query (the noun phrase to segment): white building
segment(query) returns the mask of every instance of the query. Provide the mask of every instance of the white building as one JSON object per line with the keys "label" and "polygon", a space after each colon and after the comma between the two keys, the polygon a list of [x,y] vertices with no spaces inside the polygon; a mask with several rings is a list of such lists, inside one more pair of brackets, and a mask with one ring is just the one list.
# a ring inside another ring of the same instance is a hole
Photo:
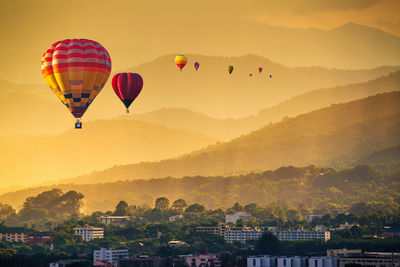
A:
{"label": "white building", "polygon": [[277,262],[276,257],[272,257],[264,255],[260,255],[262,256],[252,256],[247,258],[247,267],[276,267]]}
{"label": "white building", "polygon": [[231,223],[236,224],[238,220],[244,220],[242,221],[250,220],[252,216],[249,214],[245,212],[237,212],[235,213],[230,215],[226,215],[225,222],[226,224]]}
{"label": "white building", "polygon": [[189,255],[184,257],[185,261],[185,263],[189,266],[203,267],[208,266],[213,266],[217,267],[221,266],[221,263],[219,259],[217,254],[213,254],[207,253],[206,254],[194,255]]}
{"label": "white building", "polygon": [[330,232],[328,231],[304,231],[298,230],[296,231],[277,231],[271,232],[280,240],[310,240],[321,239],[327,242],[330,238]]}
{"label": "white building", "polygon": [[94,250],[93,257],[93,262],[104,260],[113,264],[114,264],[115,267],[117,264],[118,259],[124,258],[128,258],[129,256],[128,250],[126,249],[117,250],[102,248],[99,250]]}
{"label": "white building", "polygon": [[83,241],[86,242],[90,241],[96,238],[103,238],[104,236],[104,228],[100,227],[85,226],[85,227],[78,228],[74,228],[75,234],[81,236]]}
{"label": "white building", "polygon": [[306,265],[306,260],[305,258],[297,257],[279,257],[277,260],[277,267],[305,267]]}
{"label": "white building", "polygon": [[180,220],[181,220],[185,217],[184,216],[183,214],[177,214],[179,215],[171,216],[169,218],[169,222],[174,222]]}
{"label": "white building", "polygon": [[229,243],[233,243],[234,241],[238,241],[242,243],[244,243],[248,240],[252,240],[259,239],[262,235],[263,233],[264,232],[257,228],[244,227],[239,230],[240,229],[231,229],[227,228],[224,233],[224,237],[225,241]]}
{"label": "white building", "polygon": [[128,216],[108,216],[102,215],[104,216],[97,217],[97,221],[100,223],[108,225],[112,225],[121,226],[127,225],[130,221],[130,217]]}
{"label": "white building", "polygon": [[305,220],[309,222],[311,222],[315,219],[319,219],[323,217],[323,215],[305,215],[304,217],[304,221]]}
{"label": "white building", "polygon": [[336,257],[310,257],[308,261],[309,264],[308,267],[337,267],[338,265],[338,261]]}

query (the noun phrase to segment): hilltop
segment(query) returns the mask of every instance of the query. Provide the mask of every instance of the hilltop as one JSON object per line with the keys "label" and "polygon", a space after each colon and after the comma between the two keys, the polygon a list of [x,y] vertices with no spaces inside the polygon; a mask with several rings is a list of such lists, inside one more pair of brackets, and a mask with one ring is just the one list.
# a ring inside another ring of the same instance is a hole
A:
{"label": "hilltop", "polygon": [[217,175],[254,170],[276,168],[283,165],[332,164],[336,166],[346,166],[377,150],[400,144],[400,92],[391,92],[377,95],[343,104],[337,104],[292,118],[287,118],[280,122],[271,124],[249,134],[242,136],[231,141],[214,145],[177,158],[155,162],[146,162],[115,167],[73,179],[65,180],[65,182],[86,183],[108,182],[110,181],[153,178],[170,176],[177,177],[199,175]]}
{"label": "hilltop", "polygon": [[224,140],[228,140],[264,126],[271,122],[276,122],[287,116],[294,116],[337,103],[342,103],[374,95],[385,92],[400,91],[400,72],[398,71],[370,81],[328,88],[314,90],[294,97],[286,101],[269,108],[263,109],[254,115],[239,119],[217,119],[188,109],[178,108],[165,108],[150,112],[141,114],[133,114],[130,116],[121,116],[120,119],[130,119],[132,118],[150,123],[154,123],[171,128],[179,128],[218,137]]}
{"label": "hilltop", "polygon": [[69,177],[78,175],[82,173],[111,167],[120,164],[126,164],[135,162],[159,160],[178,156],[217,142],[216,138],[179,129],[169,129],[165,127],[134,120],[98,120],[93,122],[84,123],[84,129],[78,130],[73,129],[57,135],[45,135],[20,137],[10,141],[2,140],[0,147],[2,152],[0,156],[0,174],[2,186],[15,185],[30,185],[52,179]]}

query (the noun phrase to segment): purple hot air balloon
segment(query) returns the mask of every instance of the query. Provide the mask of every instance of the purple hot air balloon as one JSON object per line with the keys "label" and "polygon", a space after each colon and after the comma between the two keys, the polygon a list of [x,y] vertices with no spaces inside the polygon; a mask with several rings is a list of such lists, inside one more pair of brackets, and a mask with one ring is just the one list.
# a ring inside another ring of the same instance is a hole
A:
{"label": "purple hot air balloon", "polygon": [[114,76],[112,80],[112,84],[114,91],[121,101],[122,101],[126,108],[126,112],[129,113],[129,107],[139,94],[141,92],[143,85],[143,79],[139,74],[135,73],[119,73]]}
{"label": "purple hot air balloon", "polygon": [[199,67],[199,63],[197,61],[196,63],[195,61],[194,66],[196,70],[197,71]]}

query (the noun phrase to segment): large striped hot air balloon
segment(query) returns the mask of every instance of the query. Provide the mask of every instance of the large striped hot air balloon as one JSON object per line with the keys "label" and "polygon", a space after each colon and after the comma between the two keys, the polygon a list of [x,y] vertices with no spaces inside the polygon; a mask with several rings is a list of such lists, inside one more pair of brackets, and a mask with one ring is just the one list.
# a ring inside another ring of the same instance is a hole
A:
{"label": "large striped hot air balloon", "polygon": [[43,55],[41,64],[43,77],[56,95],[72,114],[77,119],[76,128],[81,128],[81,124],[80,119],[84,114],[97,95],[99,94],[109,77],[111,69],[111,59],[107,51],[102,45],[95,41],[84,39],[66,39],[52,44]]}
{"label": "large striped hot air balloon", "polygon": [[186,64],[187,62],[187,57],[184,55],[179,55],[175,57],[175,62],[176,64],[180,69],[181,72],[182,70]]}
{"label": "large striped hot air balloon", "polygon": [[126,112],[129,113],[129,107],[139,94],[141,92],[143,85],[143,79],[139,74],[135,73],[119,73],[114,76],[112,80],[112,84],[114,91],[121,101],[122,101],[126,108]]}

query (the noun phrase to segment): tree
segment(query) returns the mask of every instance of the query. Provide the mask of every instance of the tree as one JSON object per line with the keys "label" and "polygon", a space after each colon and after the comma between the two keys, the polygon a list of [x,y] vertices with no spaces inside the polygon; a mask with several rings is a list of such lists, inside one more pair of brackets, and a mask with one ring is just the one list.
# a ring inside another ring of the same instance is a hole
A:
{"label": "tree", "polygon": [[119,216],[125,216],[129,214],[129,207],[128,203],[122,200],[123,201],[121,201],[117,204],[116,209],[114,213],[114,215]]}
{"label": "tree", "polygon": [[155,204],[155,208],[158,209],[162,210],[164,211],[168,209],[169,205],[169,200],[165,197],[160,197],[156,199]]}
{"label": "tree", "polygon": [[269,255],[278,255],[280,251],[280,242],[276,236],[275,236],[270,232],[266,232],[256,241],[255,248],[256,252],[260,254]]}
{"label": "tree", "polygon": [[204,206],[197,203],[191,205],[187,208],[186,208],[185,212],[188,213],[200,213],[205,211],[205,207]]}
{"label": "tree", "polygon": [[176,210],[180,212],[183,212],[184,208],[188,207],[187,206],[187,204],[185,200],[183,199],[178,199],[174,201],[172,205],[172,209]]}
{"label": "tree", "polygon": [[8,217],[16,213],[15,209],[13,207],[7,204],[0,203],[0,221],[2,221],[6,219]]}

